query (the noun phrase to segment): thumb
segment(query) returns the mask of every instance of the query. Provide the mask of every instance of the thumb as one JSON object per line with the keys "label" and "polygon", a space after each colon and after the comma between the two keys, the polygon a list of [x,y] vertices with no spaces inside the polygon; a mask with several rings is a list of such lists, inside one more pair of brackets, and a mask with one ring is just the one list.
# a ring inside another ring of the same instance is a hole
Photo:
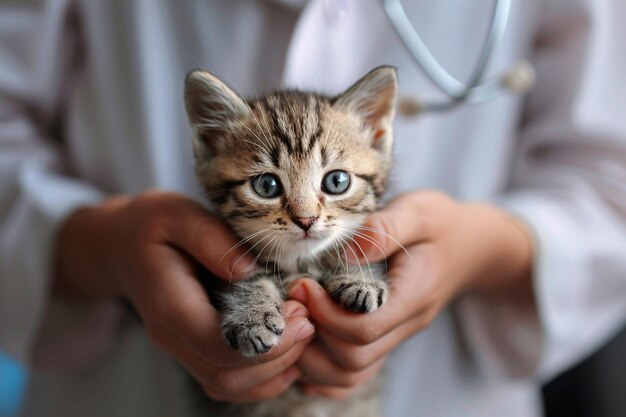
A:
{"label": "thumb", "polygon": [[[301,278],[294,282],[289,291],[290,298],[306,305],[312,320],[315,324],[320,326],[338,338],[347,342],[361,344],[364,334],[368,334],[367,330],[373,322],[386,317],[385,315],[379,312],[375,315],[364,315],[347,311],[334,301],[327,292],[320,284],[313,280],[308,278]],[[385,326],[377,325],[377,329]]]}
{"label": "thumb", "polygon": [[412,194],[406,194],[395,199],[385,208],[369,217],[364,224],[354,234],[348,247],[344,250],[349,262],[356,263],[378,262],[385,259],[397,251],[402,250],[406,251],[405,247],[426,240],[424,221],[420,215],[420,211]]}
{"label": "thumb", "polygon": [[292,284],[289,290],[289,295],[290,299],[298,302],[306,306],[312,320],[324,327],[332,326],[333,322],[340,316],[353,314],[346,311],[340,305],[333,301],[325,289],[319,283],[312,279],[308,278],[300,278]]}
{"label": "thumb", "polygon": [[229,226],[221,220],[212,215],[197,203],[193,201],[176,201],[177,205],[170,210],[171,216],[170,221],[166,223],[166,231],[168,238],[168,243],[185,251],[198,261],[204,267],[220,278],[226,280],[240,280],[254,271],[255,264],[246,247],[238,241]]}

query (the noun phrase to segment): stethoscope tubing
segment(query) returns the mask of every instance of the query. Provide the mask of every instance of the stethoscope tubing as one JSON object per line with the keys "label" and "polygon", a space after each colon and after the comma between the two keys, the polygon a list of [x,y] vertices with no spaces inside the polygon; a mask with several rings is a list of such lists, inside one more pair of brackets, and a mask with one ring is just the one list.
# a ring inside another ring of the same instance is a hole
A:
{"label": "stethoscope tubing", "polygon": [[467,84],[461,82],[447,72],[432,55],[408,18],[400,0],[383,0],[383,5],[388,18],[406,49],[420,68],[436,87],[449,96],[449,100],[422,103],[422,111],[430,111],[437,112],[444,111],[464,103],[476,104],[491,100],[506,91],[500,79],[493,79],[485,80],[486,71],[495,50],[497,50],[504,36],[508,21],[511,4],[511,0],[496,0],[490,29],[481,52],[476,66]]}

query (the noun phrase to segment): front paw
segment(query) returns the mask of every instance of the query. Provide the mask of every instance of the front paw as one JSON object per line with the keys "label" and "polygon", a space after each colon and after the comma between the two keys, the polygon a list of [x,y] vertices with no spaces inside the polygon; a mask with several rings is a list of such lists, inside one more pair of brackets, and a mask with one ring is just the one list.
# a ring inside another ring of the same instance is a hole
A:
{"label": "front paw", "polygon": [[387,298],[388,290],[387,284],[383,281],[378,280],[367,282],[362,280],[346,279],[337,279],[325,284],[326,288],[332,298],[345,308],[353,312],[366,313],[373,313],[384,304]]}
{"label": "front paw", "polygon": [[260,308],[251,308],[244,306],[237,310],[232,310],[225,314],[222,322],[223,332],[226,339],[234,350],[239,349],[244,357],[254,357],[265,353],[278,343],[281,335],[285,327],[285,321],[278,305],[271,305]]}

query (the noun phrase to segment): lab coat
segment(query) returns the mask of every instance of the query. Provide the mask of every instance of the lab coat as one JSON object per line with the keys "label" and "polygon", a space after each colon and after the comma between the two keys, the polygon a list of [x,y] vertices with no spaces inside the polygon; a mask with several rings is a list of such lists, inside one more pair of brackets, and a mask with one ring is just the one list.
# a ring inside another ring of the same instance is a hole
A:
{"label": "lab coat", "polygon": [[[140,325],[114,300],[62,300],[49,295],[54,234],[71,211],[117,193],[137,194],[153,186],[202,198],[193,176],[191,143],[182,100],[183,76],[192,68],[208,68],[248,97],[286,85],[336,94],[378,64],[398,66],[401,100],[442,97],[425,78],[398,40],[377,0],[293,1],[29,1],[4,1],[0,9],[0,347],[35,370],[27,394],[25,416],[177,416],[185,414],[187,382],[181,367],[151,345]],[[501,74],[522,58],[532,59],[537,69],[538,87],[528,96],[504,95],[488,103],[416,118],[399,113],[395,123],[395,162],[388,196],[415,189],[437,188],[459,199],[490,201],[522,219],[532,229],[536,251],[533,273],[535,305],[513,304],[467,296],[459,298],[428,327],[399,346],[387,361],[383,409],[385,417],[452,416],[539,416],[538,383],[577,362],[607,340],[623,322],[626,315],[626,112],[626,5],[621,0],[535,1],[514,1],[505,38],[488,70],[489,75]],[[440,63],[459,79],[468,79],[490,22],[491,2],[450,0],[434,2],[403,1],[413,22]]]}

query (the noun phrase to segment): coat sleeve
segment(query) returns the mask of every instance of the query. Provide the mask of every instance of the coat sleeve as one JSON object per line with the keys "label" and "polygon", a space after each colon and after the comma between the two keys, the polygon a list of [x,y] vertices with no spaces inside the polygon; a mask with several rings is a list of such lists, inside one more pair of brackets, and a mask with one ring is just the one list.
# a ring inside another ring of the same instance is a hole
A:
{"label": "coat sleeve", "polygon": [[538,85],[528,102],[510,185],[499,201],[501,205],[528,225],[533,232],[536,251],[534,274],[535,307],[468,298],[460,301],[461,317],[475,355],[485,368],[501,375],[536,376],[546,379],[574,364],[599,347],[623,325],[626,315],[626,51],[622,40],[626,39],[626,5],[620,0],[590,0],[565,3],[566,8],[554,4],[546,10],[534,57],[538,78]]}
{"label": "coat sleeve", "polygon": [[[106,308],[99,304],[77,305],[62,303],[57,306],[49,293],[55,233],[66,216],[78,207],[97,203],[104,196],[97,188],[72,176],[69,156],[64,150],[60,122],[63,108],[62,103],[79,65],[77,60],[80,43],[73,24],[76,18],[69,1],[15,1],[3,1],[0,10],[0,349],[31,366],[34,355],[62,365],[64,354],[71,356],[64,347],[77,327],[87,328],[91,318],[91,332],[81,332],[87,351],[98,339],[102,326],[94,326],[94,318],[104,320]],[[37,350],[35,345],[46,346]],[[53,338],[42,337],[45,333]]]}

